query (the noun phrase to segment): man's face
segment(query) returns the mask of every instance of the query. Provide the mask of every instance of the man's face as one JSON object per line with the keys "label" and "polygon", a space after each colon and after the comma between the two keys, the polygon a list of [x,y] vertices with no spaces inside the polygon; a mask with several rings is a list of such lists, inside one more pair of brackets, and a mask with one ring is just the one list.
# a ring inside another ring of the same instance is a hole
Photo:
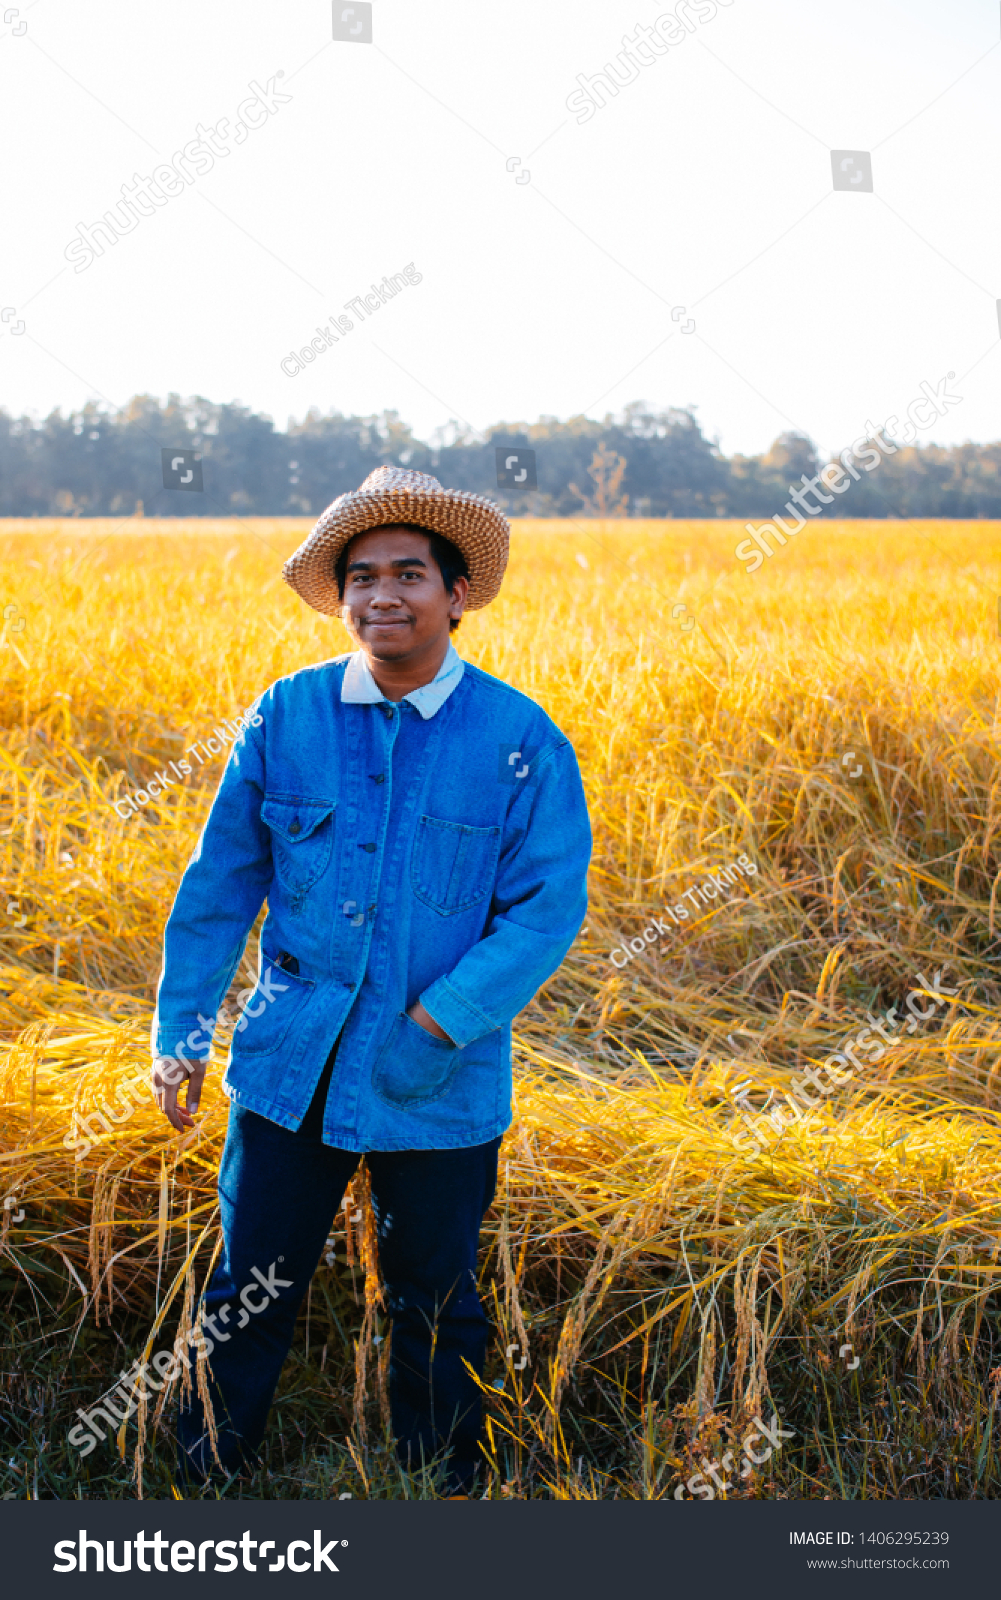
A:
{"label": "man's face", "polygon": [[461,617],[469,582],[460,576],[451,595],[446,591],[440,570],[431,555],[428,537],[395,524],[373,529],[355,537],[349,545],[341,618],[366,651],[378,660],[392,661],[404,659],[447,639],[450,619]]}

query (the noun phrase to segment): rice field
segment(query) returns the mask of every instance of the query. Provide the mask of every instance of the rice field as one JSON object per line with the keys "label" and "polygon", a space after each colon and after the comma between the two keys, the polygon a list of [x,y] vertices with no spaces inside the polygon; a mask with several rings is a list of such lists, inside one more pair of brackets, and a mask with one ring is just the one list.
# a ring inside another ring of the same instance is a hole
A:
{"label": "rice field", "polygon": [[[536,697],[576,744],[596,832],[589,919],[563,966],[516,1023],[516,1112],[483,1236],[481,1290],[496,1330],[485,1380],[490,1498],[997,1498],[999,1479],[1001,1168],[999,636],[1001,524],[821,522],[749,576],[734,558],[740,524],[630,521],[515,523],[511,564],[499,601],[462,621],[459,653]],[[68,1432],[128,1366],[187,1326],[218,1241],[214,1174],[226,1123],[219,1043],[197,1130],[175,1136],[143,1091],[122,1092],[145,1064],[164,920],[224,765],[220,753],[134,815],[121,802],[281,675],[349,648],[342,626],[307,609],[278,576],[308,521],[0,523],[0,872],[0,1159],[4,1446],[0,1493],[28,1498],[170,1498],[171,1400],[167,1390],[83,1458]],[[435,1482],[401,1474],[387,1439],[384,1323],[363,1177],[359,1177],[304,1306],[256,1478],[226,1491],[254,1498],[431,1497]],[[822,1062],[873,1023],[883,1018],[889,1046],[813,1096]],[[758,1416],[774,1443],[729,1469]]]}

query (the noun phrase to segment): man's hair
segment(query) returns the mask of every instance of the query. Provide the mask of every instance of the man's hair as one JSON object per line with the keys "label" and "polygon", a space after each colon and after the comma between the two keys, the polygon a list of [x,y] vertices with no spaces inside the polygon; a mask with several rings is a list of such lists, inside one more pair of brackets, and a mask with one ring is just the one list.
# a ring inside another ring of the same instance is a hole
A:
{"label": "man's hair", "polygon": [[[454,592],[455,580],[459,577],[469,578],[468,566],[465,557],[455,544],[439,533],[415,524],[398,524],[407,531],[427,537],[431,556],[440,571],[445,590],[450,595]],[[343,600],[350,546],[360,534],[347,543],[339,554],[334,569],[339,598]],[[459,627],[459,619],[450,619],[450,632]]]}

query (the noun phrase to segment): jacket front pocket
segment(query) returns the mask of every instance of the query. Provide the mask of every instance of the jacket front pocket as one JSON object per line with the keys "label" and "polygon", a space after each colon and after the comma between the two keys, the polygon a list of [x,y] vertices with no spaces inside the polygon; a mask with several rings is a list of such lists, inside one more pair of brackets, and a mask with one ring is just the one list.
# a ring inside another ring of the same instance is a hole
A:
{"label": "jacket front pocket", "polygon": [[461,1048],[435,1037],[402,1011],[397,1015],[388,1037],[377,1057],[373,1068],[372,1083],[375,1094],[390,1105],[400,1108],[414,1108],[438,1099],[445,1094],[461,1062]]}
{"label": "jacket front pocket", "polygon": [[315,981],[296,976],[277,964],[273,958],[262,951],[262,970],[256,987],[246,1004],[233,1032],[233,1059],[271,1054],[282,1047],[293,1025],[310,999],[315,988]]}
{"label": "jacket front pocket", "polygon": [[271,832],[273,862],[279,882],[294,896],[301,896],[316,883],[328,867],[332,854],[335,802],[326,799],[273,794],[265,796],[260,815]]}
{"label": "jacket front pocket", "polygon": [[496,826],[484,828],[446,821],[425,815],[420,818],[413,849],[411,868],[412,887],[417,898],[442,915],[451,915],[468,910],[483,900],[492,889],[500,847],[500,828]]}

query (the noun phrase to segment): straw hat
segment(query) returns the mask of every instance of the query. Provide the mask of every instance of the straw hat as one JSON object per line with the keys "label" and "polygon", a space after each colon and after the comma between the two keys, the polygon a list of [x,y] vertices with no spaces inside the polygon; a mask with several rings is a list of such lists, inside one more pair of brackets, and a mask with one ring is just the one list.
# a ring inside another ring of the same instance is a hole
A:
{"label": "straw hat", "polygon": [[392,466],[375,468],[358,489],[341,495],[322,513],[306,540],[283,566],[282,577],[312,608],[327,614],[338,614],[342,604],[335,579],[335,563],[348,542],[358,534],[386,524],[411,523],[447,537],[464,554],[471,579],[466,609],[487,606],[499,592],[508,557],[509,523],[495,504],[487,498],[470,492],[446,489],[431,475]]}

